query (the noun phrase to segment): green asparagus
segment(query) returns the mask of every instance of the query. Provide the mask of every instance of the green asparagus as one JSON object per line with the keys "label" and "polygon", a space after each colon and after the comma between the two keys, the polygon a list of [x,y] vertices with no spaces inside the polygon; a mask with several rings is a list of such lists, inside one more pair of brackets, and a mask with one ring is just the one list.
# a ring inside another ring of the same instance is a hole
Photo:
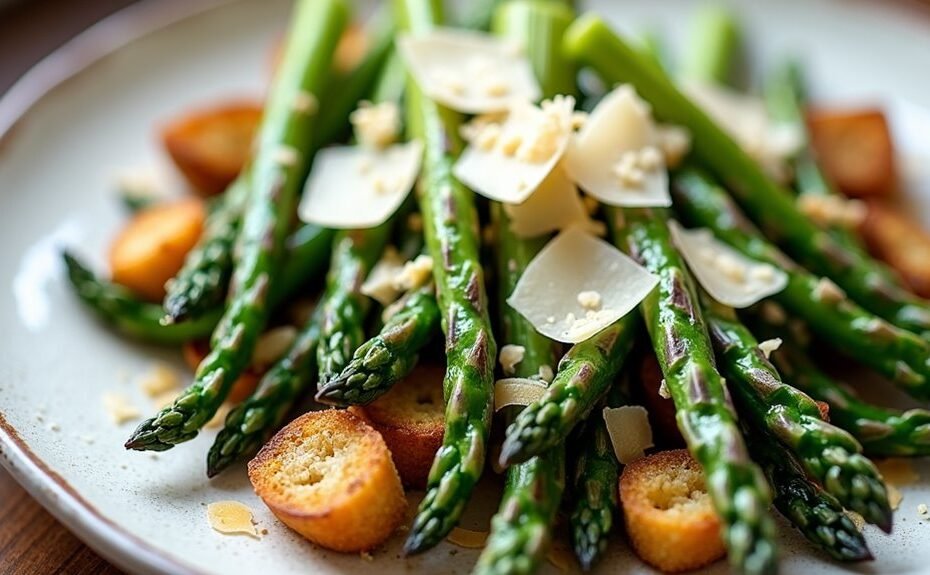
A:
{"label": "green asparagus", "polygon": [[297,193],[306,173],[312,141],[313,119],[302,106],[294,107],[294,102],[319,91],[325,83],[333,50],[346,21],[348,10],[344,0],[301,0],[297,5],[280,70],[272,86],[257,138],[257,150],[250,166],[251,189],[238,238],[238,260],[231,282],[229,304],[211,339],[212,349],[197,369],[194,383],[179,396],[173,404],[139,426],[126,443],[126,448],[138,450],[165,450],[195,437],[203,425],[210,420],[249,361],[257,339],[265,325],[269,313],[268,296],[270,288],[278,279],[287,230],[291,223]]}
{"label": "green asparagus", "polygon": [[700,8],[699,12],[693,20],[688,45],[681,71],[683,78],[726,85],[732,84],[737,62],[736,56],[740,53],[739,46],[742,41],[740,28],[730,9],[719,5],[709,4]]}
{"label": "green asparagus", "polygon": [[592,66],[609,83],[630,82],[649,103],[658,118],[685,126],[692,136],[693,155],[716,175],[739,200],[747,211],[769,236],[777,240],[806,267],[835,281],[859,304],[891,322],[919,334],[930,334],[930,307],[912,298],[904,298],[896,291],[887,291],[875,260],[847,249],[828,232],[820,229],[799,210],[791,193],[771,180],[748,154],[711,119],[676,88],[672,81],[646,58],[629,46],[597,16],[590,14],[577,19],[566,35],[565,48],[574,57]]}
{"label": "green asparagus", "polygon": [[[620,505],[618,494],[618,481],[622,468],[615,455],[607,428],[602,418],[596,417],[588,422],[579,440],[580,448],[574,463],[573,490],[574,497],[571,506],[570,524],[572,541],[575,554],[584,570],[589,571],[606,551],[610,535],[619,517]],[[606,397],[606,407],[620,407],[630,402],[621,380],[613,384]]]}
{"label": "green asparagus", "polygon": [[720,239],[752,258],[769,263],[783,270],[788,276],[787,288],[772,297],[793,313],[803,318],[823,339],[844,350],[854,354],[860,360],[887,377],[916,397],[930,397],[930,343],[907,331],[897,328],[864,310],[850,300],[831,282],[813,275],[793,262],[763,237],[746,219],[725,192],[704,173],[696,169],[685,169],[673,176],[672,191],[677,212],[688,224],[708,227]]}
{"label": "green asparagus", "polygon": [[862,534],[846,513],[837,499],[809,480],[805,473],[789,453],[785,452],[780,444],[761,438],[754,438],[752,433],[747,433],[750,438],[749,445],[754,458],[761,466],[774,490],[774,504],[781,514],[811,542],[838,561],[860,561],[873,559]]}
{"label": "green asparagus", "polygon": [[825,489],[846,507],[855,511],[884,530],[890,532],[892,515],[885,486],[877,469],[861,452],[861,446],[849,433],[824,421],[816,402],[802,392],[782,382],[778,373],[761,351],[757,340],[736,316],[734,310],[704,297],[703,308],[710,326],[710,334],[724,373],[733,384],[731,388],[740,405],[755,425],[790,449],[803,465],[806,472],[822,484]]}
{"label": "green asparagus", "polygon": [[659,286],[639,305],[675,407],[678,426],[693,456],[703,467],[709,494],[724,526],[723,534],[731,565],[744,573],[771,573],[776,567],[773,521],[766,511],[772,496],[759,469],[750,459],[736,420],[736,416],[725,382],[715,368],[714,357],[693,281],[680,256],[673,247],[667,226],[667,212],[662,209],[638,208],[610,208],[607,219],[617,245],[659,277]]}
{"label": "green asparagus", "polygon": [[224,426],[215,439],[207,455],[207,475],[212,478],[237,460],[254,454],[278,428],[295,402],[313,382],[315,373],[315,351],[320,339],[320,313],[316,312],[308,321],[283,357],[265,373],[251,396],[231,410],[225,419]]}
{"label": "green asparagus", "polygon": [[[433,260],[437,295],[446,341],[447,371],[443,384],[446,403],[444,440],[429,475],[427,490],[404,549],[409,554],[421,552],[437,544],[456,524],[483,469],[492,411],[494,370],[496,347],[490,326],[480,253],[477,215],[472,193],[453,178],[451,168],[462,146],[458,133],[461,117],[427,99],[413,80],[408,78],[406,94],[406,116],[409,135],[422,139],[425,149],[424,163],[417,190],[428,250]],[[400,28],[412,34],[421,34],[442,23],[440,3],[428,0],[395,0],[395,16]]]}
{"label": "green asparagus", "polygon": [[351,360],[338,376],[321,385],[315,399],[321,402],[336,405],[365,405],[375,400],[411,371],[416,364],[418,353],[439,330],[440,314],[436,300],[434,286],[430,284],[407,293],[398,304],[398,310],[388,318],[378,334],[364,343],[356,349]]}

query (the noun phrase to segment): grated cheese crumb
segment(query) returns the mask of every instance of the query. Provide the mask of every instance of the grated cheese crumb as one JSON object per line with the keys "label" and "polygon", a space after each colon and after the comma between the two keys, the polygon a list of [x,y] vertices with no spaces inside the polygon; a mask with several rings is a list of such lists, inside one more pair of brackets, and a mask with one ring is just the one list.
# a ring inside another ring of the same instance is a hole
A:
{"label": "grated cheese crumb", "polygon": [[815,298],[825,303],[837,303],[846,298],[845,293],[833,281],[825,277],[821,277],[814,289],[813,294]]}
{"label": "grated cheese crumb", "polygon": [[378,149],[382,149],[394,143],[400,131],[400,110],[395,102],[386,102],[375,104],[363,100],[358,108],[349,116],[357,141],[363,146]]}
{"label": "grated cheese crumb", "polygon": [[577,298],[578,303],[585,309],[596,311],[600,309],[602,302],[602,298],[599,292],[595,291],[583,291],[578,293]]}
{"label": "grated cheese crumb", "polygon": [[150,398],[155,398],[167,392],[172,392],[179,387],[180,381],[175,371],[163,363],[156,363],[151,370],[140,379],[139,384],[140,389]]}
{"label": "grated cheese crumb", "polygon": [[774,338],[763,341],[758,344],[758,347],[766,359],[769,359],[771,355],[774,351],[778,350],[783,342],[781,338]]}
{"label": "grated cheese crumb", "polygon": [[207,505],[207,515],[210,526],[216,531],[223,534],[243,534],[259,538],[253,519],[253,514],[250,508],[241,502],[231,500],[214,502]]}
{"label": "grated cheese crumb", "polygon": [[552,381],[554,377],[553,369],[548,365],[544,364],[539,367],[538,372],[538,377],[542,380],[548,383]]}
{"label": "grated cheese crumb", "polygon": [[285,167],[292,167],[297,165],[300,160],[300,152],[296,149],[292,147],[284,145],[280,145],[273,151],[273,160],[278,164]]}
{"label": "grated cheese crumb", "polygon": [[838,226],[851,229],[859,226],[864,220],[867,214],[866,205],[860,200],[851,200],[835,195],[826,196],[812,195],[802,195],[797,200],[798,209],[821,226],[826,227]]}
{"label": "grated cheese crumb", "polygon": [[658,389],[658,395],[665,399],[670,399],[671,397],[670,393],[668,389],[667,382],[665,378],[663,378]]}
{"label": "grated cheese crumb", "polygon": [[571,126],[573,130],[577,130],[584,126],[589,117],[589,113],[582,111],[576,111],[572,113],[571,120]]}
{"label": "grated cheese crumb", "polygon": [[928,513],[928,508],[927,504],[923,503],[921,503],[917,505],[917,510],[918,514],[923,515],[927,515]]}
{"label": "grated cheese crumb", "polygon": [[374,266],[360,289],[361,293],[376,300],[383,305],[388,305],[396,301],[401,291],[395,284],[394,279],[403,269],[403,260],[394,246],[387,246],[381,258]]}
{"label": "grated cheese crumb", "polygon": [[293,110],[299,113],[307,115],[315,115],[319,108],[319,102],[314,94],[306,91],[300,91],[296,94],[292,104]]}
{"label": "grated cheese crumb", "polygon": [[103,403],[106,410],[115,424],[119,425],[132,420],[138,419],[141,415],[140,411],[130,403],[129,399],[124,394],[111,392],[103,394]]}
{"label": "grated cheese crumb", "polygon": [[421,254],[411,261],[405,262],[402,268],[393,281],[396,288],[404,291],[413,289],[425,285],[432,278],[433,260],[429,255]]}
{"label": "grated cheese crumb", "polygon": [[511,375],[515,373],[515,367],[524,359],[525,353],[525,346],[510,344],[502,346],[499,355],[499,362],[505,375]]}
{"label": "grated cheese crumb", "polygon": [[737,259],[730,254],[726,253],[719,253],[716,257],[714,262],[717,268],[727,277],[736,282],[745,282],[746,278],[746,267],[741,264]]}

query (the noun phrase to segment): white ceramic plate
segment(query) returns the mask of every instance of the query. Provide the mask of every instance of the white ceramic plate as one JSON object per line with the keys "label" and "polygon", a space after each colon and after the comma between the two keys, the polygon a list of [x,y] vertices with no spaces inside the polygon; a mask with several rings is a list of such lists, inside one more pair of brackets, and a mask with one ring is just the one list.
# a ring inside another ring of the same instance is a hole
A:
{"label": "white ceramic plate", "polygon": [[[112,178],[116,168],[162,162],[152,131],[159,122],[186,107],[232,96],[259,95],[266,79],[269,47],[286,22],[288,1],[194,2],[161,0],[140,4],[101,23],[39,65],[0,101],[0,371],[0,452],[3,462],[36,498],[97,551],[129,571],[159,573],[304,573],[308,572],[467,573],[478,553],[445,545],[419,558],[400,559],[400,536],[376,554],[373,562],[316,549],[282,527],[252,494],[242,466],[211,482],[204,477],[204,455],[214,432],[162,455],[139,454],[121,449],[132,425],[117,427],[108,421],[100,400],[105,391],[123,391],[140,407],[148,404],[128,375],[145,372],[156,358],[179,363],[174,354],[127,343],[100,326],[69,293],[58,262],[57,246],[70,245],[98,261],[123,216],[113,193]],[[930,49],[930,15],[912,6],[849,0],[741,1],[755,56],[769,62],[789,50],[807,55],[818,94],[834,99],[875,101],[891,109],[912,199],[926,223],[930,224],[930,80],[926,73]],[[877,562],[854,568],[863,572],[918,573],[930,563],[930,525],[918,518],[916,504],[930,501],[930,483],[907,487],[891,538],[866,528]],[[630,33],[652,25],[678,41],[695,4],[684,1],[602,1],[593,6]],[[207,526],[204,504],[221,499],[238,499],[251,505],[267,534],[261,540],[218,535]],[[835,573],[843,569],[818,557],[783,523],[784,573]],[[493,485],[484,486],[463,525],[480,529],[496,504]],[[648,572],[618,541],[600,571]],[[930,481],[930,467],[921,463],[917,468]]]}

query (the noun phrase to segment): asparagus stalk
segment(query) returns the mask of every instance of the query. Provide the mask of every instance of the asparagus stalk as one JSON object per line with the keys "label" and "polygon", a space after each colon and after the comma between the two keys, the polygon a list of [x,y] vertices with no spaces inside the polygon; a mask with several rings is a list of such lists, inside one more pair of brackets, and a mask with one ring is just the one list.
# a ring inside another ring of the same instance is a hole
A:
{"label": "asparagus stalk", "polygon": [[[214,307],[194,318],[180,322],[166,324],[162,322],[163,310],[161,306],[144,301],[124,287],[98,278],[72,254],[64,252],[63,257],[67,268],[69,280],[77,295],[107,323],[114,326],[123,333],[146,342],[167,345],[179,345],[183,343],[208,337],[222,316],[222,308]],[[297,229],[288,240],[288,253],[287,262],[283,268],[281,281],[275,285],[271,295],[271,300],[273,308],[325,268],[332,232],[313,225],[305,225]]]}
{"label": "asparagus stalk", "polygon": [[[423,140],[425,151],[424,164],[417,190],[428,250],[433,259],[437,295],[446,341],[447,371],[443,384],[446,405],[444,439],[430,473],[427,489],[405,546],[407,554],[421,552],[437,544],[456,524],[483,469],[493,404],[493,376],[496,347],[491,330],[481,263],[477,216],[472,193],[453,178],[450,170],[462,146],[458,133],[461,117],[427,99],[413,80],[408,78],[406,94],[406,115],[409,135]],[[440,3],[428,0],[395,0],[395,16],[400,28],[412,34],[422,34],[442,22]]]}
{"label": "asparagus stalk", "polygon": [[724,372],[730,380],[739,403],[755,425],[764,430],[796,455],[809,475],[821,483],[826,491],[838,499],[842,505],[855,511],[887,532],[891,529],[892,512],[888,502],[886,488],[877,469],[861,452],[861,447],[849,433],[824,421],[815,401],[800,391],[782,382],[778,373],[762,353],[754,336],[739,320],[733,310],[705,296],[703,308],[710,324],[711,337]]}
{"label": "asparagus stalk", "polygon": [[930,455],[930,410],[917,408],[905,411],[877,406],[864,401],[818,368],[801,348],[779,329],[765,326],[760,333],[775,335],[784,335],[782,345],[771,360],[783,377],[785,381],[816,399],[827,403],[830,407],[830,422],[851,433],[860,442],[866,455],[883,457]]}
{"label": "asparagus stalk", "polygon": [[430,284],[407,293],[399,303],[399,309],[389,317],[377,335],[359,346],[346,366],[338,376],[321,385],[316,396],[317,401],[334,405],[365,405],[375,400],[411,371],[416,364],[418,352],[428,343],[438,330],[440,322],[440,312],[436,301],[434,285]]}
{"label": "asparagus stalk", "polygon": [[315,351],[320,339],[320,312],[315,312],[298,334],[294,342],[282,358],[265,373],[251,396],[230,411],[207,456],[207,475],[212,478],[238,460],[253,455],[263,445],[280,426],[287,414],[301,395],[314,382],[315,368]]}
{"label": "asparagus stalk", "polygon": [[[507,470],[507,480],[498,512],[491,521],[491,532],[475,569],[475,573],[534,573],[542,563],[565,486],[565,444],[560,442],[548,450]],[[563,60],[560,48],[561,37],[575,15],[567,5],[539,0],[515,0],[504,5],[495,12],[493,26],[494,32],[518,42],[525,47],[545,97],[574,93],[575,70]],[[542,367],[556,364],[556,344],[536,331],[530,323],[506,303],[528,265],[545,244],[547,238],[523,239],[513,233],[508,215],[502,204],[495,202],[491,204],[491,215],[497,232],[496,263],[498,282],[498,304],[501,316],[501,334],[506,341],[524,347],[524,357],[515,367],[515,376],[524,378],[537,377]],[[511,422],[518,409],[512,407],[504,412],[505,420]]]}
{"label": "asparagus stalk", "polygon": [[862,534],[847,515],[837,499],[809,480],[805,473],[791,455],[778,443],[754,437],[750,431],[750,448],[755,460],[760,464],[774,490],[774,504],[781,514],[811,542],[833,558],[840,561],[860,561],[873,559]]}
{"label": "asparagus stalk", "polygon": [[713,353],[693,282],[680,256],[672,245],[667,226],[666,210],[643,208],[610,208],[607,218],[617,245],[625,250],[659,278],[659,286],[641,303],[640,307],[667,385],[677,411],[678,426],[692,454],[704,469],[709,493],[722,522],[731,565],[744,573],[770,573],[776,569],[774,525],[766,510],[771,500],[770,492],[758,467],[751,461],[736,421],[736,415],[724,381],[715,368]]}
{"label": "asparagus stalk", "polygon": [[772,264],[786,272],[788,279],[788,286],[773,298],[795,314],[804,318],[823,339],[848,352],[887,377],[916,397],[930,398],[930,344],[916,335],[893,326],[856,305],[829,281],[813,275],[793,262],[763,237],[745,218],[726,193],[705,174],[695,169],[685,169],[673,176],[672,190],[677,211],[689,224],[708,227],[722,240],[752,258]]}
{"label": "asparagus stalk", "polygon": [[820,229],[797,208],[792,194],[771,180],[751,157],[711,119],[676,88],[670,79],[653,64],[619,37],[597,16],[589,14],[578,19],[567,32],[565,46],[572,56],[590,65],[609,83],[630,82],[651,105],[656,116],[666,121],[683,125],[692,135],[693,155],[713,172],[739,200],[747,211],[768,235],[780,243],[805,266],[834,280],[864,307],[895,324],[920,334],[930,334],[930,304],[893,288],[884,280],[877,262],[863,254],[847,249],[829,233]]}
{"label": "asparagus stalk", "polygon": [[[589,571],[606,551],[610,535],[619,516],[620,508],[618,493],[618,481],[622,468],[613,450],[609,434],[602,418],[594,417],[587,424],[579,440],[581,446],[574,464],[573,489],[574,498],[571,505],[570,526],[574,552],[584,570]],[[619,407],[630,403],[626,393],[619,381],[614,383],[607,395],[605,404],[609,407]]]}
{"label": "asparagus stalk", "polygon": [[728,85],[732,83],[735,70],[735,59],[742,41],[740,27],[729,8],[713,4],[707,4],[701,8],[692,22],[689,40],[689,48],[686,52],[681,72],[683,77],[700,81]]}
{"label": "asparagus stalk", "polygon": [[290,225],[298,190],[304,179],[312,146],[313,117],[293,102],[306,98],[308,93],[318,93],[325,83],[333,50],[346,20],[348,10],[344,0],[301,0],[297,5],[281,68],[274,82],[259,131],[257,151],[250,167],[251,188],[238,239],[238,260],[231,283],[229,304],[212,337],[212,349],[197,369],[194,383],[177,398],[173,404],[139,426],[126,443],[126,448],[138,450],[165,450],[195,437],[201,428],[214,414],[249,361],[257,339],[265,325],[269,311],[268,293],[271,287],[279,279],[286,232]]}

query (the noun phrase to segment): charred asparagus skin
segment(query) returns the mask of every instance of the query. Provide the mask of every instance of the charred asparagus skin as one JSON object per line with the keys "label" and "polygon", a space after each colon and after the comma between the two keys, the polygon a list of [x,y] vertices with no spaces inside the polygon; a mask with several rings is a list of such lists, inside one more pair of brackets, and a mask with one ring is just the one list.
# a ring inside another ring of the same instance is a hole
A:
{"label": "charred asparagus skin", "polygon": [[711,119],[676,88],[672,81],[646,57],[640,54],[619,37],[597,16],[589,14],[577,19],[566,35],[565,48],[572,56],[592,66],[607,83],[630,82],[649,103],[657,118],[684,126],[692,135],[693,155],[719,178],[770,238],[774,239],[806,267],[835,281],[859,304],[894,324],[919,334],[930,334],[930,308],[922,301],[906,298],[886,282],[876,262],[863,254],[847,249],[828,232],[819,228],[799,210],[791,193],[771,180],[751,157]]}
{"label": "charred asparagus skin", "polygon": [[399,309],[386,321],[378,334],[364,343],[356,349],[351,360],[338,376],[321,385],[316,396],[317,401],[334,405],[365,405],[375,400],[411,371],[416,364],[418,352],[439,332],[440,312],[436,301],[434,285],[429,284],[406,294],[399,303]]}
{"label": "charred asparagus skin", "polygon": [[788,279],[788,286],[773,298],[794,314],[805,319],[812,329],[826,341],[855,355],[861,361],[887,377],[915,397],[930,398],[930,344],[913,333],[900,329],[859,307],[831,282],[813,275],[796,264],[765,239],[744,216],[727,194],[705,173],[692,167],[673,175],[672,191],[677,213],[689,224],[707,227],[720,239],[752,258],[772,264],[786,272]]}
{"label": "charred asparagus skin", "polygon": [[723,537],[728,549],[730,564],[743,573],[770,573],[775,571],[777,562],[774,541],[774,524],[766,511],[771,501],[771,494],[762,473],[749,457],[725,382],[716,369],[713,352],[693,281],[680,256],[674,248],[667,227],[667,210],[652,208],[610,208],[607,217],[615,243],[659,278],[659,286],[639,305],[668,388],[676,408],[678,426],[693,456],[703,467],[710,496],[724,525]]}
{"label": "charred asparagus skin", "polygon": [[[406,89],[406,117],[409,136],[423,139],[425,150],[424,164],[417,190],[428,250],[432,258],[442,327],[446,337],[447,372],[443,384],[446,403],[444,439],[430,473],[426,492],[404,548],[408,554],[421,552],[437,544],[456,524],[483,469],[493,404],[493,387],[496,347],[491,330],[477,235],[478,223],[473,194],[453,178],[451,168],[462,146],[458,133],[461,117],[427,99],[411,77]],[[441,9],[438,2],[427,0],[395,0],[394,11],[399,28],[413,34],[425,33],[442,22]]]}
{"label": "charred asparagus skin", "polygon": [[280,279],[280,267],[298,189],[305,177],[312,143],[313,119],[302,106],[294,106],[294,102],[320,90],[325,82],[334,48],[347,19],[348,9],[344,0],[303,0],[297,3],[282,64],[274,82],[258,134],[257,150],[249,169],[252,187],[245,209],[238,239],[238,259],[230,287],[229,304],[211,339],[212,349],[197,369],[194,383],[179,396],[173,404],[139,426],[126,443],[128,450],[165,450],[195,437],[201,428],[216,412],[239,375],[248,363],[258,337],[265,325],[269,311],[268,297],[271,286]]}
{"label": "charred asparagus skin", "polygon": [[846,513],[837,499],[809,480],[804,471],[789,453],[779,443],[755,437],[751,430],[747,432],[751,451],[755,460],[760,464],[774,490],[774,503],[779,512],[812,543],[838,561],[860,561],[873,559],[862,534]]}
{"label": "charred asparagus skin", "polygon": [[891,529],[892,514],[885,486],[877,469],[861,452],[861,446],[849,433],[824,421],[816,402],[802,392],[782,382],[778,373],[759,348],[758,342],[748,328],[741,323],[732,309],[704,297],[703,307],[710,326],[710,334],[724,373],[733,384],[731,388],[743,410],[755,424],[790,449],[803,465],[806,472],[820,482],[826,491],[838,499],[842,505],[859,513],[867,520],[887,532]]}
{"label": "charred asparagus skin", "polygon": [[[623,467],[616,458],[608,431],[602,418],[595,416],[587,423],[579,440],[580,447],[574,463],[573,488],[570,521],[571,535],[574,552],[584,570],[588,571],[596,564],[607,549],[609,538],[619,517],[620,505],[618,494],[618,480]],[[620,407],[630,402],[621,380],[614,383],[607,395],[605,403],[606,407]]]}

